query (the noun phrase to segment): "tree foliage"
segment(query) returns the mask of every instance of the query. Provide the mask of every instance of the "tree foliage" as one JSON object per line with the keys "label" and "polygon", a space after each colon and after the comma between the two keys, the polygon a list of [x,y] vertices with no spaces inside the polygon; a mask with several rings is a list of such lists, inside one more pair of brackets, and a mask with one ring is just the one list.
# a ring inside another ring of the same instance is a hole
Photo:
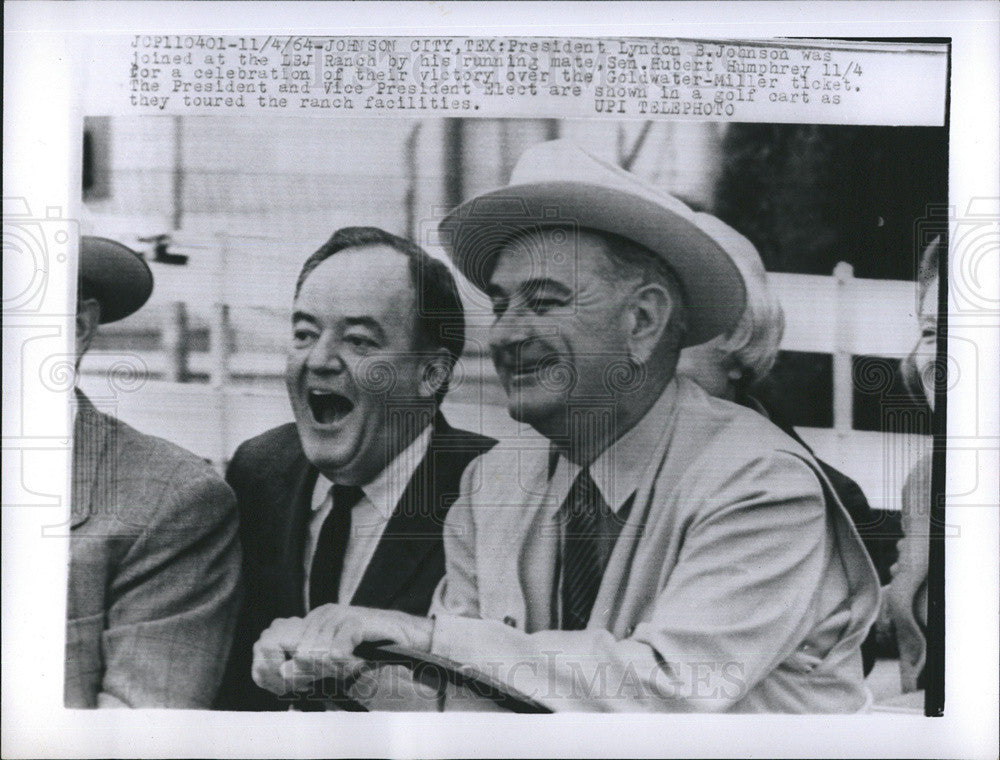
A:
{"label": "tree foliage", "polygon": [[856,277],[913,279],[921,241],[915,233],[916,223],[947,204],[947,131],[943,128],[913,128],[852,126],[735,124],[730,127],[723,142],[723,164],[714,199],[716,214],[754,241],[769,271],[830,274],[839,260],[853,264]]}

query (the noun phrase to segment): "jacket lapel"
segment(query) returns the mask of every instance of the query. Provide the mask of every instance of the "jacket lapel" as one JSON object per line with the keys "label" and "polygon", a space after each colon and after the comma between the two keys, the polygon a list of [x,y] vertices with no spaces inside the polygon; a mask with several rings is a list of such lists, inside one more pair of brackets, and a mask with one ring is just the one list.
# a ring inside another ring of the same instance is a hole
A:
{"label": "jacket lapel", "polygon": [[74,425],[72,460],[72,488],[70,496],[71,506],[71,528],[75,528],[87,520],[91,512],[93,498],[103,493],[105,498],[110,497],[107,488],[102,488],[101,478],[107,479],[107,473],[103,465],[108,441],[109,420],[95,409],[87,397],[77,389],[76,396],[76,413]]}
{"label": "jacket lapel", "polygon": [[271,527],[275,531],[279,560],[279,576],[277,581],[281,587],[275,598],[282,600],[284,614],[296,616],[305,613],[303,594],[304,573],[302,564],[306,532],[311,511],[312,494],[319,473],[300,452],[289,472],[284,488],[279,489],[278,497],[275,501],[277,507],[274,511],[275,522]]}
{"label": "jacket lapel", "polygon": [[449,504],[444,499],[457,494],[461,473],[474,454],[447,449],[442,443],[452,431],[439,414],[434,423],[434,428],[425,457],[418,466],[393,512],[352,600],[352,605],[388,608],[405,588],[412,577],[420,571],[429,555],[442,548],[442,527]]}
{"label": "jacket lapel", "polygon": [[510,522],[504,524],[504,534],[490,539],[496,541],[499,555],[497,579],[516,578],[517,583],[503,583],[503,587],[495,590],[503,605],[503,614],[510,617],[526,630],[543,630],[557,625],[558,617],[552,604],[559,539],[549,520],[547,495],[549,488],[550,453],[547,449],[534,453],[533,461],[528,459],[529,455],[518,452],[516,461],[511,463],[511,471],[518,471],[518,477],[523,480],[521,509],[511,510]]}

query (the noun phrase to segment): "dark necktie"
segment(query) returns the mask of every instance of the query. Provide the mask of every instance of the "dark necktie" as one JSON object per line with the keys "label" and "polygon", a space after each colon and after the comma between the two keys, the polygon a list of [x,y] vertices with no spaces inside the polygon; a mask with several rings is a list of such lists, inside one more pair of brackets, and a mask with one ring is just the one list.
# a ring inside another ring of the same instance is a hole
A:
{"label": "dark necktie", "polygon": [[331,489],[333,505],[322,526],[314,551],[310,574],[310,610],[321,605],[338,601],[340,580],[342,574],[344,558],[351,530],[351,511],[354,506],[364,495],[360,487],[335,485]]}
{"label": "dark necktie", "polygon": [[601,511],[608,509],[587,468],[583,468],[576,478],[561,508],[564,530],[562,569],[562,630],[580,630],[586,627],[602,579],[604,568],[599,543],[602,528]]}

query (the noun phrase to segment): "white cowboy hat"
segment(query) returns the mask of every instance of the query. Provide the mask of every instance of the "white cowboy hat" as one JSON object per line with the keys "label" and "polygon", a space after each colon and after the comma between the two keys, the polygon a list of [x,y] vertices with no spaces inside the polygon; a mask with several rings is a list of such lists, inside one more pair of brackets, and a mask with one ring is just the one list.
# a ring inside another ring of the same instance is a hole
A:
{"label": "white cowboy hat", "polygon": [[569,141],[559,140],[536,144],[523,153],[513,171],[509,185],[473,198],[452,210],[439,224],[441,243],[463,275],[482,290],[492,270],[492,260],[501,247],[515,235],[547,225],[563,224],[621,235],[661,256],[677,275],[685,292],[689,318],[685,345],[697,345],[732,330],[745,309],[745,285],[741,274],[728,250],[752,244],[738,232],[711,215],[694,212],[681,201],[649,185],[631,173],[596,158]]}
{"label": "white cowboy hat", "polygon": [[80,244],[80,258],[79,277],[83,293],[98,300],[101,306],[100,324],[104,324],[125,318],[143,306],[153,290],[153,276],[148,265],[140,255],[121,243],[105,238],[89,236],[82,236]]}

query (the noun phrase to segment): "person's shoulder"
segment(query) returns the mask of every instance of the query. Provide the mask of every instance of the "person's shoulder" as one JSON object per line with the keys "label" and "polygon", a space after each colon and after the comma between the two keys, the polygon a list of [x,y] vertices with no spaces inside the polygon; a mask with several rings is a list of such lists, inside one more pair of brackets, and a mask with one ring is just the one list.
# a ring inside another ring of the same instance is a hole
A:
{"label": "person's shoulder", "polygon": [[113,480],[115,501],[129,508],[129,519],[135,526],[167,521],[178,530],[211,521],[228,519],[235,506],[235,498],[231,489],[209,461],[166,439],[140,431],[117,418],[97,412],[103,418],[99,422],[107,428],[108,451],[114,462],[106,464]]}
{"label": "person's shoulder", "polygon": [[497,443],[497,439],[465,429],[453,427],[442,417],[438,425],[432,440],[437,448],[458,453],[467,452],[474,457],[478,457],[493,448]]}
{"label": "person's shoulder", "polygon": [[709,501],[721,507],[732,498],[738,500],[760,492],[776,498],[806,498],[817,504],[823,504],[822,475],[814,458],[808,450],[759,413],[731,402],[711,397],[692,382],[690,387],[682,386],[679,391],[675,424],[666,452],[660,480],[694,492],[704,492]]}
{"label": "person's shoulder", "polygon": [[550,442],[527,425],[520,425],[515,428],[515,435],[503,437],[498,440],[488,439],[489,444],[473,461],[469,469],[480,482],[499,484],[501,488],[509,488],[514,473],[522,481],[532,478],[539,473],[548,470],[551,448]]}
{"label": "person's shoulder", "polygon": [[122,420],[103,414],[109,431],[109,444],[115,452],[117,460],[133,466],[141,466],[146,472],[148,477],[153,480],[159,475],[167,475],[179,477],[203,477],[209,480],[223,481],[209,461],[167,439],[138,430]]}
{"label": "person's shoulder", "polygon": [[676,436],[692,443],[694,451],[705,451],[711,449],[722,449],[730,453],[734,459],[754,458],[775,452],[784,452],[811,462],[812,457],[806,448],[757,411],[733,402],[711,396],[692,381],[679,377],[676,420]]}
{"label": "person's shoulder", "polygon": [[287,423],[268,430],[241,443],[237,448],[233,458],[233,463],[252,468],[263,467],[271,469],[298,458],[302,452],[301,442],[295,423]]}
{"label": "person's shoulder", "polygon": [[290,476],[309,465],[304,454],[296,425],[292,422],[268,430],[241,443],[237,448],[226,470],[226,480],[235,492],[241,510],[246,509],[249,502],[254,502],[264,493],[271,493],[274,488],[285,489]]}

